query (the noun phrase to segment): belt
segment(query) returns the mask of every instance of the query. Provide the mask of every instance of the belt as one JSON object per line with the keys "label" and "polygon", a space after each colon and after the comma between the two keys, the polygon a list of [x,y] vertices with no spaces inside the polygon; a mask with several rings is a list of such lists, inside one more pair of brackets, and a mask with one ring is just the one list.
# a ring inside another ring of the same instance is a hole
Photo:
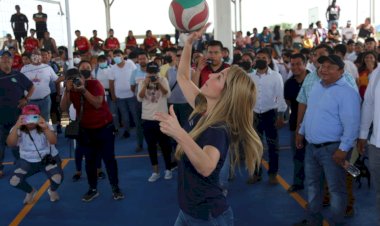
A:
{"label": "belt", "polygon": [[312,145],[316,148],[320,148],[334,144],[339,143],[341,142],[339,141],[334,141],[332,142],[327,142],[319,144],[310,144]]}

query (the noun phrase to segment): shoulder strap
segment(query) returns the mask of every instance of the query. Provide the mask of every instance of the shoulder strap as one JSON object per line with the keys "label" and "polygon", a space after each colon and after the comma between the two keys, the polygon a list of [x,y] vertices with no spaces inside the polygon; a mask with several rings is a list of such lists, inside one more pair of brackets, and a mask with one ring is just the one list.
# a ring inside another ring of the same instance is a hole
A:
{"label": "shoulder strap", "polygon": [[84,98],[82,93],[80,97],[81,98],[80,101],[80,112],[78,120],[79,123],[81,121],[83,114],[83,112]]}

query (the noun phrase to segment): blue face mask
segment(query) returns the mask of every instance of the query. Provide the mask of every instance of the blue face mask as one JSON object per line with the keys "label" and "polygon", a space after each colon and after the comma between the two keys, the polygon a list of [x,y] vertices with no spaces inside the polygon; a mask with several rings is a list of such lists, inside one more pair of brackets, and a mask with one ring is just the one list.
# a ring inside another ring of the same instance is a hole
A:
{"label": "blue face mask", "polygon": [[102,69],[104,69],[108,67],[108,66],[107,62],[101,62],[103,63],[99,63],[99,67]]}
{"label": "blue face mask", "polygon": [[116,64],[120,64],[122,62],[122,58],[120,57],[114,57],[113,59],[115,63]]}

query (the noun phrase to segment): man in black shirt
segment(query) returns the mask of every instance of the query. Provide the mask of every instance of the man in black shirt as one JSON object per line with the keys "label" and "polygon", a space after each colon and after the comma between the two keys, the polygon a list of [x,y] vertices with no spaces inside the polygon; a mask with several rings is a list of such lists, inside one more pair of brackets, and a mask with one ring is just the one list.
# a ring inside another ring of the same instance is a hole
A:
{"label": "man in black shirt", "polygon": [[305,177],[304,168],[305,148],[297,149],[295,145],[295,131],[297,127],[297,121],[298,103],[296,99],[301,88],[303,82],[307,74],[310,73],[306,69],[306,57],[302,54],[293,54],[290,59],[290,65],[293,76],[287,80],[284,86],[284,97],[288,105],[290,105],[291,111],[289,122],[289,125],[291,133],[290,140],[291,138],[291,148],[293,152],[294,172],[293,180],[293,184],[288,190],[288,192],[295,192],[304,188],[304,179]]}
{"label": "man in black shirt", "polygon": [[43,13],[42,10],[42,6],[40,5],[37,6],[38,12],[39,13],[33,14],[33,19],[36,23],[36,27],[37,39],[41,40],[44,36],[44,32],[47,31],[47,14]]}
{"label": "man in black shirt", "polygon": [[[0,124],[0,178],[4,175],[3,170],[4,151],[6,146],[5,143],[10,130],[17,120],[21,112],[21,108],[27,104],[29,97],[33,94],[34,88],[33,83],[23,74],[17,71],[12,70],[12,66],[13,60],[11,53],[5,50],[0,56]],[[17,150],[12,150],[15,157],[18,157]],[[25,92],[28,94],[25,97]]]}
{"label": "man in black shirt", "polygon": [[[16,13],[11,16],[11,24],[14,34],[15,38],[18,42],[20,49],[20,51],[23,45],[21,45],[21,40],[22,38],[24,42],[27,35],[27,30],[29,29],[28,20],[28,19],[24,14],[20,13],[20,6],[18,5],[15,6],[16,12]],[[26,27],[25,29],[25,25],[26,23]]]}

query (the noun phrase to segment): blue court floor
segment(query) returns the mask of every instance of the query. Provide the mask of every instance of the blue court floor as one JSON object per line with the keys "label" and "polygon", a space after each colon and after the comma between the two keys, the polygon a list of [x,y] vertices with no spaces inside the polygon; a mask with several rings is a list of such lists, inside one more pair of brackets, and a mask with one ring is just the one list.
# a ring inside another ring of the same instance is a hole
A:
{"label": "blue court floor", "polygon": [[[123,225],[130,226],[169,226],[173,225],[178,213],[176,185],[176,170],[172,180],[164,180],[163,177],[153,184],[147,181],[151,173],[150,161],[146,150],[137,154],[134,152],[135,144],[135,137],[133,132],[131,137],[127,139],[118,137],[116,141],[116,152],[118,160],[120,186],[125,195],[125,199],[118,201],[113,201],[111,190],[107,179],[99,181],[98,189],[101,195],[89,203],[82,202],[81,197],[88,189],[84,171],[81,179],[77,182],[72,182],[71,178],[75,171],[75,166],[69,146],[69,142],[60,134],[58,147],[64,164],[65,180],[58,191],[61,199],[58,203],[50,203],[47,191],[49,185],[45,177],[42,173],[35,175],[28,180],[38,191],[34,204],[25,206],[22,203],[25,193],[11,187],[8,183],[9,176],[13,169],[11,153],[7,150],[6,155],[5,177],[0,180],[0,226],[9,225],[42,226],[80,225],[103,226]],[[234,211],[236,226],[289,226],[305,217],[306,191],[289,195],[286,190],[291,183],[293,166],[289,146],[289,133],[287,127],[280,130],[280,156],[279,185],[270,185],[265,172],[263,181],[253,185],[249,185],[245,183],[247,175],[244,169],[238,170],[235,178],[230,184],[228,199]],[[356,201],[355,208],[355,215],[347,220],[347,226],[376,226],[375,192],[373,188],[368,188],[365,180],[361,189],[354,184]],[[325,216],[328,221],[328,208],[325,208]],[[163,166],[163,160],[160,156],[160,166]]]}

